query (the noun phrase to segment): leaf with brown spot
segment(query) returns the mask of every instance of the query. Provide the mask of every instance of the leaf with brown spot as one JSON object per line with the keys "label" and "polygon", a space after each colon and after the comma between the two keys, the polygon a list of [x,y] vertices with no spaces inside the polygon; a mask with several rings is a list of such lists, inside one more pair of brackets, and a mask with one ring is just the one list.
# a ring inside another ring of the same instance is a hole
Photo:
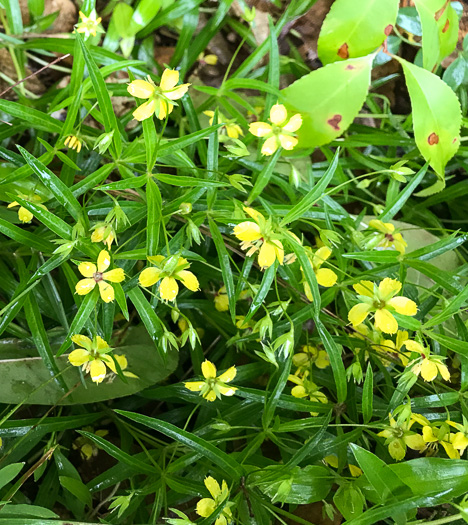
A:
{"label": "leaf with brown spot", "polygon": [[445,181],[445,166],[458,150],[460,143],[460,130],[462,118],[460,105],[457,97],[453,90],[437,76],[426,70],[399,58],[402,65],[411,101],[413,116],[413,125],[416,144],[422,155],[426,159],[437,174],[440,181]]}
{"label": "leaf with brown spot", "polygon": [[414,0],[421,21],[422,33],[423,67],[430,71],[434,71],[438,64],[455,49],[458,39],[458,16],[451,3],[447,0]]}
{"label": "leaf with brown spot", "polygon": [[[365,56],[378,48],[384,41],[388,35],[386,31],[391,30],[396,21],[399,0],[335,0],[321,28],[318,43],[318,54],[323,64],[327,64],[341,60]],[[346,35],[346,42],[343,43],[343,35]]]}
{"label": "leaf with brown spot", "polygon": [[370,74],[373,55],[366,57],[330,64],[303,77],[281,92],[281,101],[294,113],[300,113],[303,118],[303,124],[298,131],[299,147],[317,147],[328,143],[340,136],[349,126],[358,114],[365,101],[370,83]]}

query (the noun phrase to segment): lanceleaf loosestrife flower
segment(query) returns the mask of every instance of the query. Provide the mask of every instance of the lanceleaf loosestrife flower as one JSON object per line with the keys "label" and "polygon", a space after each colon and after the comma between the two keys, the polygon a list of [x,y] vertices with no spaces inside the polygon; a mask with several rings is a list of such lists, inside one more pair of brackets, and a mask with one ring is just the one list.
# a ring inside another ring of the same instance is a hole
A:
{"label": "lanceleaf loosestrife flower", "polygon": [[426,445],[421,435],[410,430],[415,421],[413,418],[399,418],[396,421],[391,413],[389,417],[390,426],[376,435],[386,438],[385,443],[392,458],[398,461],[402,460],[405,456],[407,448],[408,447],[414,450],[420,451],[424,449]]}
{"label": "lanceleaf loosestrife flower", "polygon": [[377,247],[385,249],[389,248],[393,248],[398,251],[403,255],[408,244],[404,240],[402,234],[396,231],[394,225],[390,223],[385,223],[379,220],[371,220],[369,223],[369,227],[376,229],[380,233],[376,235],[374,239],[371,240],[370,244]]}
{"label": "lanceleaf loosestrife flower", "polygon": [[392,334],[396,333],[398,329],[398,323],[392,313],[394,310],[399,314],[409,316],[414,316],[417,312],[417,306],[415,302],[403,296],[395,296],[401,289],[402,285],[399,281],[389,278],[385,278],[378,286],[374,283],[370,281],[363,281],[352,286],[358,295],[360,302],[351,309],[348,314],[348,319],[354,327],[360,325],[367,317],[371,312],[375,312],[374,321],[375,327],[385,333]]}
{"label": "lanceleaf loosestrife flower", "polygon": [[429,382],[434,380],[440,374],[445,381],[450,381],[450,373],[447,366],[443,362],[444,357],[436,355],[431,355],[429,348],[424,348],[420,343],[411,340],[407,340],[403,343],[409,351],[420,354],[421,357],[412,362],[411,372],[418,376],[420,375],[424,380]]}
{"label": "lanceleaf loosestrife flower", "polygon": [[[305,372],[302,378],[296,375],[289,375],[288,378],[290,381],[296,384],[291,391],[291,396],[298,398],[308,398],[311,402],[327,404],[328,400],[327,396],[322,392],[321,392],[319,387],[312,381],[307,378],[309,372]],[[311,416],[316,416],[319,414],[314,412],[310,412]]]}
{"label": "lanceleaf loosestrife flower", "polygon": [[103,242],[107,247],[109,251],[112,244],[116,238],[115,230],[111,224],[103,223],[98,223],[95,227],[93,232],[91,236],[91,241],[94,243]]}
{"label": "lanceleaf loosestrife flower", "polygon": [[80,263],[78,267],[79,272],[85,277],[76,284],[75,290],[78,295],[85,295],[92,291],[97,283],[102,300],[107,303],[112,302],[115,296],[114,288],[109,283],[121,283],[125,278],[124,271],[121,267],[109,271],[105,271],[109,268],[111,262],[109,253],[105,250],[101,250],[97,260],[97,267],[94,263],[86,262]]}
{"label": "lanceleaf loosestrife flower", "polygon": [[191,391],[199,392],[202,397],[208,401],[215,401],[216,398],[221,398],[221,395],[229,396],[233,396],[237,388],[232,386],[228,386],[227,383],[229,383],[235,378],[237,371],[234,365],[231,367],[218,377],[216,376],[217,372],[216,366],[212,362],[205,360],[201,366],[203,377],[206,379],[203,381],[187,382],[183,385]]}
{"label": "lanceleaf loosestrife flower", "polygon": [[[18,216],[19,220],[23,223],[27,223],[31,222],[34,216],[29,210],[22,206],[16,201],[9,203],[8,208],[20,206],[18,210]],[[42,198],[38,195],[33,195],[29,196],[23,195],[18,196],[27,201],[38,205],[47,210],[47,207],[41,203]]]}
{"label": "lanceleaf loosestrife flower", "polygon": [[147,99],[147,101],[138,107],[133,113],[134,118],[139,121],[145,120],[155,114],[158,119],[163,120],[166,116],[172,112],[175,104],[174,101],[183,97],[187,91],[190,84],[177,85],[179,78],[179,72],[175,70],[165,69],[162,75],[160,86],[156,85],[149,76],[144,80],[140,79],[132,81],[129,85],[127,89],[131,95],[141,99]]}
{"label": "lanceleaf loosestrife flower", "polygon": [[[236,123],[235,119],[228,119],[220,112],[218,112],[218,122],[224,124],[221,130],[225,130],[228,137],[236,139],[244,135],[242,128]],[[210,117],[209,124],[210,126],[213,125],[214,117],[214,111],[209,110],[203,112],[206,116]]]}
{"label": "lanceleaf loosestrife flower", "polygon": [[[113,358],[109,354],[112,350],[106,341],[99,336],[94,337],[93,340],[83,335],[75,335],[70,339],[78,346],[82,347],[75,350],[70,353],[68,359],[73,366],[82,367],[83,371],[90,374],[92,381],[98,384],[103,381],[107,373],[107,366],[115,375],[117,372]],[[123,355],[115,355],[113,356],[119,365],[122,371],[127,367],[127,358]],[[123,372],[125,376],[135,378],[136,376],[129,372]]]}
{"label": "lanceleaf loosestrife flower", "polygon": [[[316,278],[319,285],[326,287],[331,287],[335,285],[338,278],[335,272],[328,268],[321,268],[324,262],[331,256],[332,252],[330,248],[323,246],[314,253],[309,247],[305,247],[306,252],[311,263]],[[312,293],[309,285],[307,281],[304,281],[304,292],[309,301],[313,301]]]}
{"label": "lanceleaf loosestrife flower", "polygon": [[291,150],[299,143],[294,133],[302,126],[302,118],[300,114],[295,114],[289,120],[285,106],[281,104],[275,104],[270,111],[270,119],[271,124],[261,121],[250,124],[249,129],[250,133],[258,137],[266,139],[262,147],[261,151],[263,155],[268,156],[272,155],[280,146],[286,150]]}
{"label": "lanceleaf loosestrife flower", "polygon": [[82,147],[82,143],[77,137],[73,135],[69,135],[64,141],[64,145],[73,150],[75,150],[79,153],[81,151]]}
{"label": "lanceleaf loosestrife flower", "polygon": [[219,483],[212,477],[209,476],[203,482],[213,498],[202,498],[197,504],[196,511],[199,516],[206,518],[210,516],[215,512],[217,508],[225,502],[223,509],[214,523],[217,525],[226,525],[232,522],[232,512],[230,508],[233,504],[233,503],[227,501],[229,494],[227,483],[224,479],[220,488]]}
{"label": "lanceleaf loosestrife flower", "polygon": [[326,369],[330,364],[329,356],[325,350],[321,350],[311,345],[304,345],[301,350],[302,351],[295,354],[292,359],[294,365],[297,369],[295,375],[300,375],[311,369],[313,364],[320,369]]}
{"label": "lanceleaf loosestrife flower", "polygon": [[251,256],[259,250],[258,263],[262,270],[273,265],[276,260],[282,265],[284,260],[284,250],[283,245],[278,239],[278,235],[274,233],[270,219],[266,220],[264,216],[259,212],[249,207],[244,207],[244,211],[254,219],[254,221],[245,221],[235,226],[233,233],[242,242],[241,245],[242,250],[247,251],[247,256]]}
{"label": "lanceleaf loosestrife flower", "polygon": [[101,21],[101,17],[97,17],[97,14],[95,10],[93,10],[88,17],[80,11],[79,14],[81,20],[76,26],[76,32],[84,34],[86,39],[90,36],[96,36],[97,32],[104,32],[99,26]]}
{"label": "lanceleaf loosestrife flower", "polygon": [[460,455],[458,451],[452,444],[455,435],[450,433],[450,427],[447,422],[441,422],[435,423],[431,422],[424,416],[420,414],[413,414],[412,418],[422,426],[422,436],[426,446],[425,451],[428,456],[433,455],[438,452],[439,445],[442,445],[450,459],[459,459]]}
{"label": "lanceleaf loosestrife flower", "polygon": [[145,268],[140,274],[139,279],[141,286],[146,287],[152,286],[161,280],[159,291],[161,298],[166,301],[174,301],[179,291],[177,280],[181,281],[185,287],[194,292],[199,290],[199,283],[197,277],[187,269],[191,266],[185,258],[174,255],[166,258],[161,255],[147,257],[155,266]]}

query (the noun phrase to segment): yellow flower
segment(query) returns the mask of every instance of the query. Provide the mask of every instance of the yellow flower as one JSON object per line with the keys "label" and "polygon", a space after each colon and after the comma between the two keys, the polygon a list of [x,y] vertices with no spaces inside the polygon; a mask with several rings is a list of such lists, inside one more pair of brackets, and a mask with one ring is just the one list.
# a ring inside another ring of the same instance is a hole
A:
{"label": "yellow flower", "polygon": [[221,398],[221,395],[230,396],[234,395],[237,387],[227,386],[235,377],[237,373],[236,367],[232,366],[222,374],[220,376],[216,377],[217,370],[215,365],[206,359],[201,366],[203,376],[205,379],[204,381],[188,382],[184,383],[184,386],[191,391],[197,392],[198,391],[203,398],[209,401],[215,401],[216,398]]}
{"label": "yellow flower", "polygon": [[73,150],[75,150],[79,153],[80,152],[82,147],[82,143],[77,137],[73,135],[69,135],[65,140],[64,145]]}
{"label": "yellow flower", "polygon": [[396,353],[405,367],[408,364],[410,352],[402,352],[401,350],[404,345],[409,338],[408,332],[399,330],[398,329],[396,337],[396,342],[387,339],[381,342],[381,346],[383,346],[386,351],[392,353]]}
{"label": "yellow flower", "polygon": [[463,415],[463,424],[458,423],[451,421],[446,421],[449,425],[457,429],[459,432],[456,433],[451,440],[451,442],[454,448],[459,451],[460,456],[462,456],[465,450],[468,446],[468,420]]}
{"label": "yellow flower", "polygon": [[[115,374],[117,374],[115,363],[110,354],[112,350],[107,343],[99,336],[94,337],[93,340],[83,335],[74,335],[71,339],[77,346],[82,347],[71,352],[68,357],[70,364],[77,367],[81,366],[83,371],[90,374],[92,381],[98,384],[104,380],[107,372],[106,366]],[[113,355],[122,370],[127,367],[127,358],[123,355]],[[123,372],[127,377],[136,377],[133,373]]]}
{"label": "yellow flower", "polygon": [[80,263],[78,267],[79,272],[85,277],[76,284],[75,290],[78,295],[85,295],[92,291],[97,283],[102,300],[107,303],[112,302],[115,295],[114,288],[108,283],[120,283],[125,279],[124,270],[121,268],[116,268],[110,271],[106,271],[110,265],[110,255],[106,250],[102,250],[99,254],[97,261],[97,267],[94,263],[86,262]]}
{"label": "yellow flower", "polygon": [[195,275],[187,269],[191,266],[185,258],[174,255],[166,258],[161,255],[147,258],[156,265],[146,268],[140,273],[139,280],[141,286],[146,287],[152,286],[161,280],[159,291],[161,298],[166,301],[174,301],[179,291],[177,280],[181,281],[185,287],[194,292],[199,291],[199,282]]}
{"label": "yellow flower", "polygon": [[139,106],[133,113],[134,118],[139,121],[145,120],[155,114],[158,119],[163,120],[166,116],[172,112],[175,104],[173,101],[177,100],[183,97],[191,84],[188,83],[177,86],[179,79],[179,72],[175,70],[165,69],[162,75],[160,86],[156,86],[149,76],[144,80],[140,79],[132,81],[129,85],[127,89],[130,94],[141,99],[147,99],[148,101]]}
{"label": "yellow flower", "polygon": [[255,222],[251,221],[246,221],[242,222],[236,226],[233,231],[234,235],[241,241],[241,250],[247,250],[247,256],[250,256],[259,250],[258,259],[258,263],[262,270],[269,267],[277,260],[282,266],[284,259],[284,249],[282,244],[272,230],[271,220],[266,221],[263,215],[259,212],[249,207],[244,207],[244,211],[253,218]]}
{"label": "yellow flower", "polygon": [[392,247],[403,255],[407,246],[407,244],[402,237],[401,233],[395,232],[395,226],[390,223],[385,223],[376,219],[369,222],[369,226],[379,231],[381,233],[376,235],[374,239],[371,241],[373,246],[377,246],[386,249]]}
{"label": "yellow flower", "polygon": [[94,243],[103,242],[107,247],[109,251],[113,242],[116,238],[115,231],[112,225],[104,223],[97,224],[91,236],[91,241]]}
{"label": "yellow flower", "polygon": [[457,449],[453,446],[452,442],[454,438],[454,435],[450,433],[450,429],[447,422],[436,424],[429,422],[426,417],[420,414],[413,414],[411,418],[422,426],[422,436],[426,446],[425,451],[427,456],[431,456],[437,453],[439,444],[443,446],[450,459],[459,459],[460,455]]}
{"label": "yellow flower", "polygon": [[415,352],[421,355],[421,357],[412,362],[411,372],[418,376],[421,375],[425,381],[433,381],[440,374],[445,381],[450,381],[450,373],[447,366],[442,362],[444,357],[436,355],[431,355],[430,349],[424,347],[418,342],[410,340],[406,340],[404,344],[409,351]]}
{"label": "yellow flower", "polygon": [[[97,456],[99,449],[92,440],[85,436],[80,436],[76,439],[75,439],[72,445],[73,449],[80,450],[81,457],[85,460],[89,460],[93,457]],[[108,430],[101,429],[94,432],[92,427],[84,427],[83,430],[93,433],[97,436],[104,437],[108,434]]]}
{"label": "yellow flower", "polygon": [[223,312],[228,310],[229,308],[229,300],[225,286],[222,286],[216,294],[214,298],[214,302],[216,310],[220,311],[218,312]]}
{"label": "yellow flower", "polygon": [[264,122],[255,122],[249,125],[249,132],[258,137],[266,138],[261,150],[262,154],[268,156],[273,154],[280,146],[286,150],[291,150],[299,143],[294,133],[302,126],[302,118],[300,114],[295,114],[288,120],[287,110],[283,104],[275,104],[270,111],[270,119],[271,124]]}
{"label": "yellow flower", "polygon": [[[321,268],[322,264],[329,258],[332,253],[331,249],[325,246],[324,246],[316,250],[315,255],[309,247],[305,247],[309,259],[316,277],[318,284],[325,287],[331,287],[335,285],[338,277],[335,272],[327,268]],[[313,301],[312,293],[308,282],[304,280],[304,292],[309,301]]]}
{"label": "yellow flower", "polygon": [[[228,120],[221,112],[218,112],[218,122],[224,124],[220,129],[227,132],[227,136],[231,138],[238,139],[239,137],[244,135],[242,128],[237,124],[235,123],[235,119]],[[209,110],[203,112],[206,116],[210,117],[209,124],[210,126],[213,125],[214,117],[214,111]]]}
{"label": "yellow flower", "polygon": [[392,314],[393,310],[402,315],[411,316],[417,314],[417,305],[411,300],[403,296],[395,296],[401,289],[401,283],[395,279],[385,278],[378,286],[370,281],[363,281],[353,286],[361,302],[354,306],[348,313],[348,319],[352,324],[355,327],[361,324],[371,312],[375,312],[374,323],[376,328],[385,333],[392,334],[396,333],[398,329],[398,322]]}
{"label": "yellow flower", "polygon": [[[335,455],[329,455],[324,458],[323,461],[330,466],[334,468],[338,468],[339,464],[338,457]],[[348,466],[350,473],[352,477],[358,477],[362,475],[363,471],[357,466],[350,464],[348,464]]]}
{"label": "yellow flower", "polygon": [[[295,375],[289,375],[288,379],[297,385],[291,389],[291,396],[298,398],[308,398],[312,402],[327,404],[328,400],[327,396],[323,393],[322,393],[317,385],[311,381],[307,379],[308,372],[306,372],[302,378]],[[319,414],[314,412],[310,412],[310,416],[316,416]]]}
{"label": "yellow flower", "polygon": [[209,54],[205,55],[203,52],[199,54],[198,59],[201,65],[206,65],[204,64],[211,65],[216,65],[218,62],[218,57],[214,54]]}
{"label": "yellow flower", "polygon": [[229,495],[228,487],[225,480],[222,481],[222,486],[220,487],[218,482],[212,477],[208,476],[203,482],[213,498],[202,498],[197,504],[196,511],[199,516],[206,518],[212,515],[220,505],[224,504],[223,510],[214,523],[217,525],[226,525],[232,521],[232,512],[230,508],[233,504],[230,502],[226,502]]}
{"label": "yellow flower", "polygon": [[[8,208],[19,206],[18,215],[19,220],[23,223],[27,223],[31,222],[34,216],[31,212],[21,205],[16,201],[9,203]],[[23,195],[18,195],[23,199],[29,202],[37,204],[43,208],[47,210],[46,206],[39,202],[43,199],[38,195],[33,195],[29,196]]]}
{"label": "yellow flower", "polygon": [[422,436],[410,430],[415,421],[409,417],[402,420],[400,418],[396,421],[390,413],[389,416],[390,426],[376,435],[387,438],[385,443],[392,458],[398,461],[402,460],[405,456],[407,447],[419,451],[423,450],[426,446]]}
{"label": "yellow flower", "polygon": [[324,369],[330,365],[329,356],[325,350],[320,350],[313,346],[309,345],[304,345],[301,350],[301,352],[295,354],[292,359],[294,364],[297,368],[296,375],[299,375],[306,371],[310,370],[314,363],[319,369]]}
{"label": "yellow flower", "polygon": [[84,33],[86,39],[90,36],[96,36],[97,32],[102,32],[104,31],[98,27],[101,21],[101,17],[97,18],[97,14],[95,10],[93,10],[88,17],[84,15],[80,10],[79,15],[82,21],[77,24],[76,29],[78,33]]}

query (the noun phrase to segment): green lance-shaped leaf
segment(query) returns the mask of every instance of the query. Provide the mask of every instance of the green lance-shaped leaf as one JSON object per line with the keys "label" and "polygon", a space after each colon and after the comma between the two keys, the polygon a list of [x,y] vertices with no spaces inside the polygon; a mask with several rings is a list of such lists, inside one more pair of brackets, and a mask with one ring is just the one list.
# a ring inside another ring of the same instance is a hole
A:
{"label": "green lance-shaped leaf", "polygon": [[298,131],[299,147],[317,147],[328,143],[340,136],[350,125],[359,112],[365,101],[370,83],[370,75],[373,56],[371,56],[333,63],[306,75],[281,92],[281,100],[288,106],[290,110],[302,114],[303,124]]}
{"label": "green lance-shaped leaf", "polygon": [[450,87],[437,76],[402,59],[398,59],[402,64],[411,101],[413,116],[413,125],[416,144],[423,157],[427,160],[442,181],[444,181],[445,166],[458,150],[460,143],[461,111],[459,102],[457,97]]}
{"label": "green lance-shaped leaf", "polygon": [[426,70],[433,71],[445,56],[449,55],[455,48],[458,40],[458,15],[448,0],[416,0],[414,2],[420,17],[422,28],[423,65]]}
{"label": "green lance-shaped leaf", "polygon": [[320,32],[318,43],[318,54],[321,61],[326,64],[350,58],[362,57],[369,54],[382,44],[390,33],[396,20],[399,4],[398,0],[358,0],[335,0],[324,22]]}

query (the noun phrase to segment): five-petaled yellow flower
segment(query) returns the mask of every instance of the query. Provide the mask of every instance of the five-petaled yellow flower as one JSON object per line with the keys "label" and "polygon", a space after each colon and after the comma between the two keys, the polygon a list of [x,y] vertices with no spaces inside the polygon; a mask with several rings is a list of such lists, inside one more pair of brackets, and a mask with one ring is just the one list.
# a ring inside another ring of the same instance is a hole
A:
{"label": "five-petaled yellow flower", "polygon": [[107,247],[109,251],[113,242],[116,238],[115,231],[111,224],[103,223],[99,223],[95,228],[91,236],[91,241],[94,243],[103,242]]}
{"label": "five-petaled yellow flower", "polygon": [[[228,119],[220,112],[218,112],[218,122],[224,124],[221,129],[226,131],[227,136],[231,138],[237,139],[244,134],[242,128],[236,123],[235,119]],[[214,117],[214,111],[209,110],[203,112],[206,116],[210,117],[209,124],[210,126],[213,125]]]}
{"label": "five-petaled yellow flower", "polygon": [[[332,253],[331,249],[325,246],[324,246],[316,250],[315,255],[309,247],[305,247],[307,254],[312,266],[318,284],[325,287],[331,287],[335,285],[338,277],[333,270],[326,268],[321,268],[322,264],[329,258]],[[304,280],[304,292],[309,301],[313,301],[312,293],[308,282]]]}
{"label": "five-petaled yellow flower", "polygon": [[217,508],[225,502],[223,509],[213,525],[226,525],[232,521],[232,512],[230,508],[232,503],[226,501],[228,497],[229,493],[227,484],[225,480],[222,481],[222,486],[220,487],[218,482],[212,477],[208,476],[203,482],[213,498],[202,498],[197,504],[196,511],[199,516],[206,518],[210,516],[215,512]]}
{"label": "five-petaled yellow flower", "polygon": [[374,237],[376,238],[371,241],[372,245],[385,249],[389,248],[393,248],[398,251],[403,255],[407,246],[407,244],[401,233],[395,231],[395,226],[391,223],[385,223],[377,219],[369,221],[369,227],[373,228],[381,232]]}
{"label": "five-petaled yellow flower", "polygon": [[[82,347],[71,352],[68,357],[70,364],[77,367],[82,366],[83,372],[89,372],[91,377],[92,381],[98,384],[104,380],[107,372],[106,366],[115,374],[117,373],[116,367],[113,358],[109,354],[112,350],[106,341],[99,336],[94,337],[93,340],[83,335],[74,335],[71,339],[77,345]],[[127,358],[123,355],[113,355],[122,370],[127,367]],[[133,373],[125,372],[124,374],[129,377],[136,377]]]}
{"label": "five-petaled yellow flower", "polygon": [[435,423],[431,422],[424,416],[420,414],[413,414],[412,418],[422,426],[422,436],[426,446],[425,451],[428,456],[433,455],[437,453],[439,445],[442,445],[450,459],[460,459],[460,454],[456,448],[452,445],[455,435],[451,434],[448,422],[443,422]]}
{"label": "five-petaled yellow flower", "polygon": [[214,304],[216,309],[220,312],[224,312],[228,310],[229,308],[229,299],[227,293],[226,287],[222,286],[216,294],[214,298]]}
{"label": "five-petaled yellow flower", "polygon": [[199,283],[197,277],[187,269],[191,266],[186,259],[177,255],[170,256],[166,258],[161,255],[148,257],[148,259],[156,265],[144,269],[139,276],[139,282],[144,287],[148,287],[152,286],[161,280],[159,291],[161,298],[166,301],[174,301],[179,291],[177,280],[181,281],[185,287],[194,292],[199,291]]}
{"label": "five-petaled yellow flower", "polygon": [[390,426],[376,435],[386,438],[386,444],[391,457],[398,461],[402,460],[405,456],[407,447],[420,451],[424,449],[426,445],[421,435],[410,430],[415,421],[414,419],[401,419],[395,420],[391,413],[389,417]]}
{"label": "five-petaled yellow flower", "polygon": [[327,352],[310,345],[304,345],[301,350],[303,350],[295,354],[292,359],[294,366],[298,369],[295,374],[295,376],[311,369],[313,364],[320,369],[324,369],[330,365],[330,360]]}
{"label": "five-petaled yellow flower", "polygon": [[286,150],[291,150],[299,143],[294,133],[302,126],[302,118],[300,114],[295,114],[288,120],[287,110],[283,104],[275,104],[270,111],[270,119],[271,124],[264,122],[255,122],[249,125],[249,130],[253,135],[266,139],[261,150],[262,154],[268,156],[273,154],[280,146]]}
{"label": "five-petaled yellow flower", "polygon": [[[24,223],[30,223],[34,217],[34,216],[29,210],[22,206],[16,201],[9,203],[8,208],[19,206],[18,215],[19,220]],[[23,195],[18,196],[27,201],[38,205],[47,210],[46,206],[40,203],[42,199],[39,195],[33,195],[29,196]]]}
{"label": "five-petaled yellow flower", "polygon": [[80,11],[79,15],[82,21],[77,24],[76,29],[78,33],[84,33],[86,39],[90,36],[96,36],[97,32],[102,32],[104,31],[98,27],[101,21],[101,17],[97,17],[97,14],[95,10],[93,10],[88,17]]}
{"label": "five-petaled yellow flower", "polygon": [[198,60],[201,65],[216,65],[218,62],[218,57],[214,54],[209,54],[205,55],[202,51],[198,56]]}
{"label": "five-petaled yellow flower", "polygon": [[407,340],[403,343],[409,351],[420,354],[421,357],[412,363],[411,372],[418,376],[421,375],[425,381],[432,381],[440,374],[445,381],[450,381],[450,373],[447,366],[443,362],[444,357],[436,355],[431,355],[429,348],[424,348],[420,343],[411,340]]}
{"label": "five-petaled yellow flower", "polygon": [[[295,375],[289,375],[288,379],[297,385],[291,389],[291,396],[298,398],[308,398],[311,402],[327,404],[328,400],[327,396],[323,393],[315,383],[307,378],[309,372],[305,372],[303,378]],[[310,412],[311,416],[316,416],[319,414],[315,412]]]}
{"label": "five-petaled yellow flower", "polygon": [[114,289],[110,283],[120,283],[125,279],[124,270],[121,268],[116,268],[110,271],[106,271],[109,267],[111,262],[109,253],[103,249],[99,254],[97,261],[97,267],[94,263],[88,262],[83,262],[78,265],[78,271],[86,278],[79,281],[76,285],[76,293],[79,295],[85,295],[92,291],[97,283],[102,300],[107,303],[112,302],[115,296]]}
{"label": "five-petaled yellow flower", "polygon": [[155,114],[158,119],[162,120],[173,111],[174,105],[174,101],[183,97],[187,91],[190,84],[177,85],[179,78],[179,71],[169,69],[165,69],[162,75],[160,86],[156,85],[148,75],[147,80],[138,79],[131,82],[127,89],[130,94],[141,99],[147,99],[147,101],[138,107],[133,113],[133,117],[139,121],[145,120]]}
{"label": "five-petaled yellow flower", "polygon": [[399,281],[389,278],[385,278],[380,282],[379,286],[370,281],[363,281],[352,286],[358,295],[360,302],[351,309],[348,314],[348,319],[355,327],[361,324],[371,312],[375,312],[374,323],[376,328],[385,333],[392,334],[396,333],[398,329],[398,323],[392,313],[394,310],[399,314],[409,316],[414,316],[417,312],[417,306],[415,302],[403,296],[395,296],[401,289],[402,285]]}
{"label": "five-petaled yellow flower", "polygon": [[453,437],[451,441],[454,448],[459,451],[460,457],[468,446],[468,421],[463,414],[463,424],[458,423],[451,421],[446,421],[449,425],[457,429],[458,431]]}
{"label": "five-petaled yellow flower", "polygon": [[215,365],[206,359],[201,365],[202,373],[205,379],[204,381],[187,382],[183,385],[191,391],[197,392],[198,391],[203,398],[209,401],[215,401],[216,398],[221,398],[221,395],[229,396],[233,395],[238,388],[226,385],[235,378],[237,371],[235,366],[231,367],[219,376],[216,377],[217,370]]}
{"label": "five-petaled yellow flower", "polygon": [[263,269],[272,266],[276,259],[282,266],[284,259],[284,250],[283,245],[278,239],[272,228],[271,219],[267,221],[261,213],[249,207],[244,207],[244,211],[253,218],[255,222],[251,221],[245,221],[235,226],[233,233],[241,242],[241,248],[247,251],[247,256],[251,256],[257,251],[259,251],[258,258],[258,264]]}
{"label": "five-petaled yellow flower", "polygon": [[69,135],[64,141],[64,145],[73,150],[75,150],[79,153],[80,152],[82,147],[82,143],[77,137],[73,135]]}

